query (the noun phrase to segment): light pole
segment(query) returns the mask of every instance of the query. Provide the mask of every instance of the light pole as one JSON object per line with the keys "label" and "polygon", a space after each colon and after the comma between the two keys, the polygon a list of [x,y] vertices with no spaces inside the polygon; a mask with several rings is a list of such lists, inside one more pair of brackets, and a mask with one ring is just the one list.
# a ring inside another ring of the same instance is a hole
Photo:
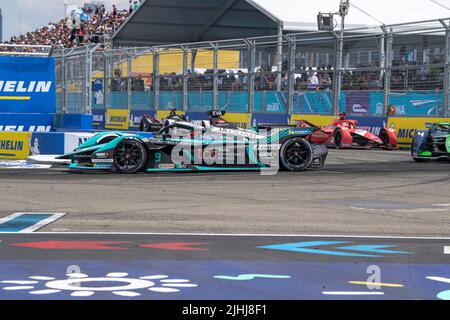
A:
{"label": "light pole", "polygon": [[64,0],[64,18],[67,19],[67,12],[68,0]]}
{"label": "light pole", "polygon": [[342,87],[342,80],[343,58],[344,43],[345,27],[345,18],[348,14],[350,4],[349,0],[341,0],[340,4],[339,13],[341,20],[341,26],[340,35],[338,41],[338,50],[336,59],[336,66],[334,84],[334,92],[333,109],[333,113],[336,114],[339,112],[340,102],[340,95]]}

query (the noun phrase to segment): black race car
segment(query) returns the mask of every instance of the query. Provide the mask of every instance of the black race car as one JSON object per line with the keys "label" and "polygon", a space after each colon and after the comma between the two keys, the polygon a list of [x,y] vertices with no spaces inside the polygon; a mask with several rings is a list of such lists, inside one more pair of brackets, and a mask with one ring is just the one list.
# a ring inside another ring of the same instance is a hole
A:
{"label": "black race car", "polygon": [[413,140],[411,152],[413,159],[417,162],[426,162],[437,159],[450,159],[450,122],[440,122],[428,125],[428,130],[417,130]]}

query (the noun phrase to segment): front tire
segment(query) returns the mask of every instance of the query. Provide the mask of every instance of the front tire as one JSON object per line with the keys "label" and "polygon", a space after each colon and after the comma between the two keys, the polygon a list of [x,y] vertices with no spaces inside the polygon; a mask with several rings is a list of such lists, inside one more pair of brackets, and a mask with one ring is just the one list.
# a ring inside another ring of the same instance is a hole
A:
{"label": "front tire", "polygon": [[280,162],[282,168],[288,171],[304,171],[308,169],[311,165],[313,161],[313,157],[314,151],[312,145],[307,141],[301,138],[291,138],[284,143],[280,151]]}
{"label": "front tire", "polygon": [[413,158],[415,162],[420,163],[425,163],[430,162],[430,159],[422,158]]}
{"label": "front tire", "polygon": [[381,131],[379,136],[380,140],[382,140],[384,146],[388,146],[389,144],[389,136],[387,132],[385,131],[387,130],[383,130]]}
{"label": "front tire", "polygon": [[114,164],[116,169],[119,173],[126,174],[133,174],[142,170],[146,165],[148,156],[144,146],[141,142],[134,140],[122,140],[118,145],[115,150],[114,155]]}

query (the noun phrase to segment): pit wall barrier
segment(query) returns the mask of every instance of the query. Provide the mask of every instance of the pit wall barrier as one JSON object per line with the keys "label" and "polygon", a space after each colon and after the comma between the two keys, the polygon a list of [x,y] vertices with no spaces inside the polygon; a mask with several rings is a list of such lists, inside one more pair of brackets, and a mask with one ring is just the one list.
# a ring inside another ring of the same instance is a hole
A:
{"label": "pit wall barrier", "polygon": [[72,152],[72,151],[92,137],[95,133],[91,132],[78,133],[72,132],[0,132],[0,159],[19,160],[26,160],[29,156],[36,155],[60,155]]}

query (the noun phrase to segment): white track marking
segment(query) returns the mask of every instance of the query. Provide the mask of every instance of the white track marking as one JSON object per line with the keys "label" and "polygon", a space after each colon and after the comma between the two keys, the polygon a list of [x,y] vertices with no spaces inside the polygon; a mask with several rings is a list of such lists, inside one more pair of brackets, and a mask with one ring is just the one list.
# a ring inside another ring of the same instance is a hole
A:
{"label": "white track marking", "polygon": [[[401,239],[418,240],[450,240],[450,237],[438,237],[416,236],[418,237],[410,236],[390,236],[382,235],[378,236],[374,235],[324,235],[292,234],[224,234],[216,233],[218,234],[208,233],[143,233],[121,232],[69,232],[65,233],[47,232],[39,232],[35,233],[31,233],[28,235],[127,235],[134,236],[132,235],[153,236],[206,236],[229,237],[268,237],[279,238],[283,237],[314,238],[337,238],[360,239],[396,239],[403,240]],[[10,233],[4,233],[0,232],[0,234],[12,234]]]}
{"label": "white track marking", "polygon": [[445,246],[444,249],[444,254],[446,255],[450,255],[450,246]]}
{"label": "white track marking", "polygon": [[[390,212],[405,213],[414,213],[433,212],[446,212],[449,210],[447,209],[427,208],[404,209],[401,208],[399,209],[389,209]],[[376,212],[381,211],[385,211],[388,209],[384,208],[383,209],[379,208],[366,208],[354,207],[350,207],[350,209],[359,210],[371,211]]]}
{"label": "white track marking", "polygon": [[322,292],[323,295],[344,295],[349,296],[368,295],[384,295],[384,292],[380,292],[376,291],[372,292],[354,292],[348,291],[350,292],[342,291],[337,291],[335,292]]}
{"label": "white track marking", "polygon": [[442,277],[425,277],[429,280],[431,280],[439,282],[446,283],[450,284],[450,279]]}
{"label": "white track marking", "polygon": [[32,233],[37,230],[42,228],[47,225],[52,223],[66,215],[66,213],[41,212],[18,212],[20,213],[15,213],[8,216],[4,218],[0,219],[0,224],[2,224],[10,221],[18,217],[26,214],[41,215],[52,215],[48,218],[43,220],[35,224],[30,227],[15,233]]}

